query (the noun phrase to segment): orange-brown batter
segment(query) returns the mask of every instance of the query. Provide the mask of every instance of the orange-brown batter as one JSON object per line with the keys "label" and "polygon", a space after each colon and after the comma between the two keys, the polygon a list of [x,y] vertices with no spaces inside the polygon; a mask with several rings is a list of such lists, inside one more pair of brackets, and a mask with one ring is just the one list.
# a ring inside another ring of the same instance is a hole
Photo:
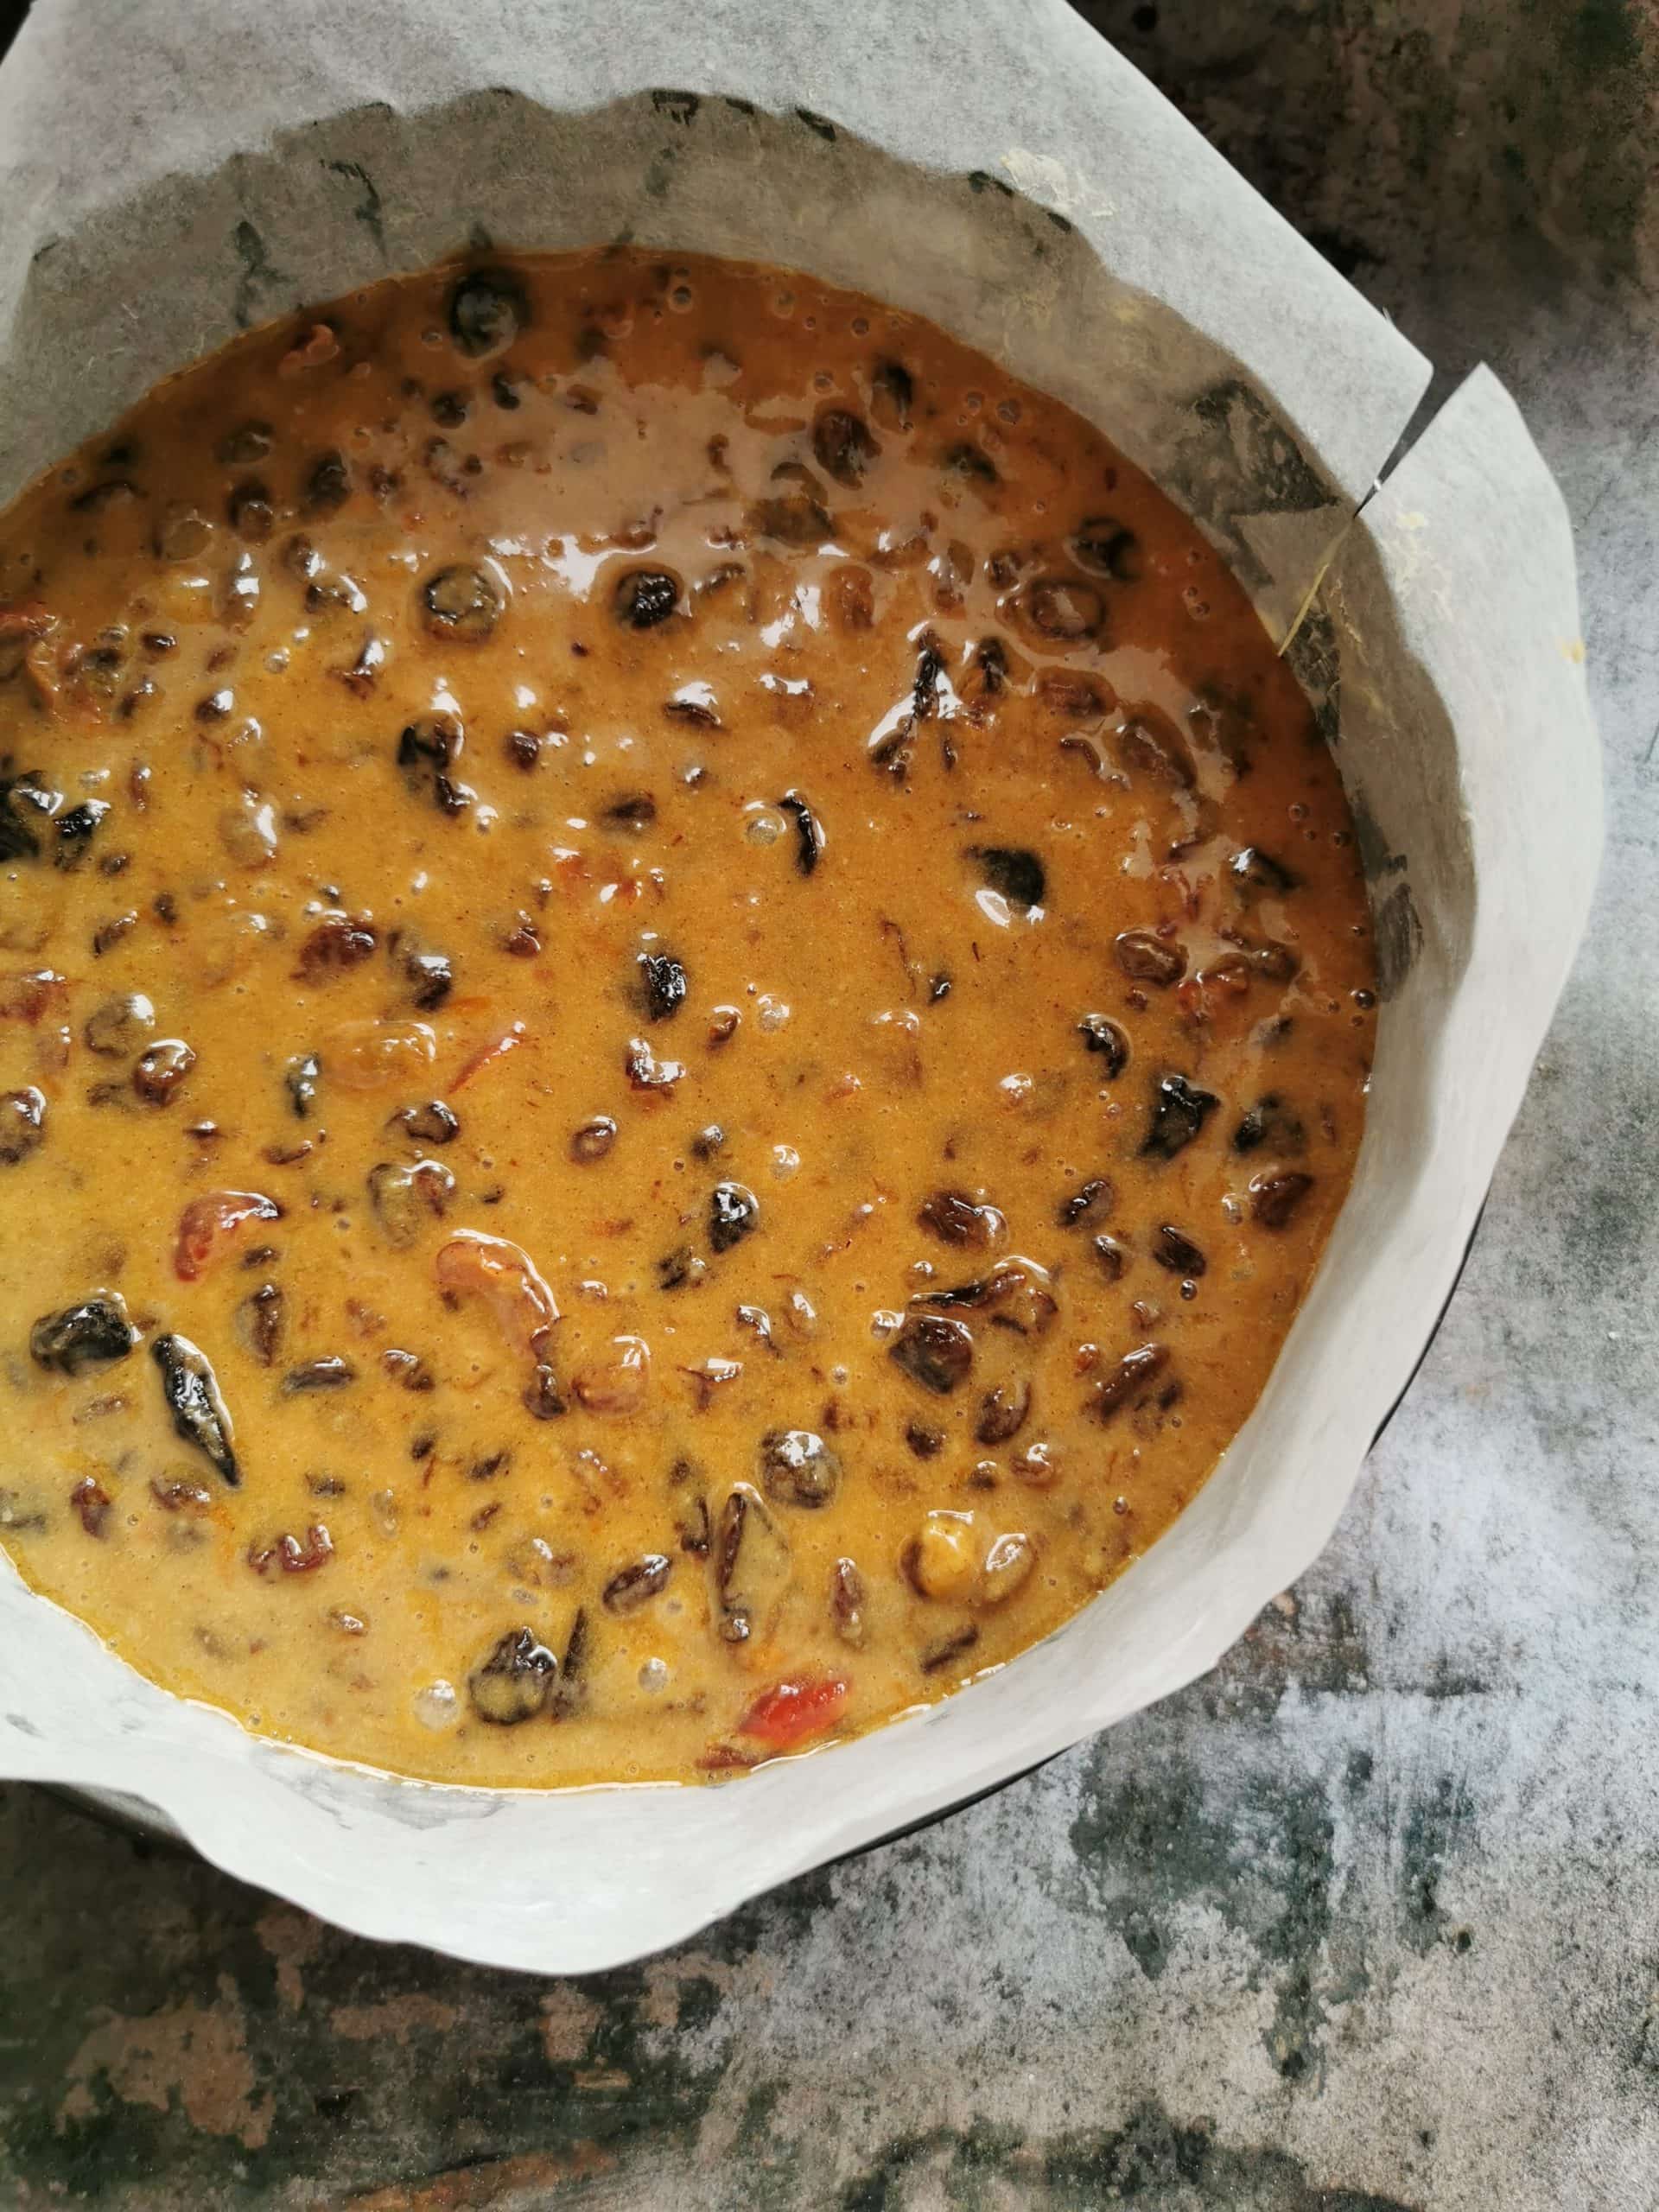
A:
{"label": "orange-brown batter", "polygon": [[414,1775],[491,1785],[707,1775],[872,1725],[1009,1659],[1105,1586],[1192,1497],[1259,1394],[1344,1195],[1360,1137],[1373,1023],[1367,907],[1337,771],[1241,591],[1192,527],[1083,422],[918,320],[779,270],[613,252],[397,279],[236,346],[172,381],[0,517],[0,1528],[19,1570],[157,1681],[280,1738]]}

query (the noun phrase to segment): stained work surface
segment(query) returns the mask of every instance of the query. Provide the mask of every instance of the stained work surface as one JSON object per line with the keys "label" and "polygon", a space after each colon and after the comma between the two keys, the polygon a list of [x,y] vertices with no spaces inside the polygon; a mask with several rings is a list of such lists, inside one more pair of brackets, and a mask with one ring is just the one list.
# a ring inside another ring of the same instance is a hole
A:
{"label": "stained work surface", "polygon": [[1651,1758],[1659,1652],[1652,1598],[1659,1194],[1653,1149],[1659,751],[1659,187],[1650,171],[1659,19],[1635,7],[1287,1],[1092,9],[1092,15],[1236,162],[1450,373],[1485,354],[1520,397],[1578,524],[1592,685],[1608,753],[1610,859],[1594,923],[1443,1332],[1324,1560],[1205,1683],[944,1826],[797,1885],[656,1963],[573,1985],[518,1980],[349,1942],[200,1866],[135,1846],[35,1791],[0,1792],[0,1842],[10,1910],[0,1970],[0,2207],[86,2202],[131,2211],[351,2206],[408,2212],[580,2206],[903,2212],[1122,2203],[1166,2212],[1635,2212],[1659,2193],[1659,1793]]}

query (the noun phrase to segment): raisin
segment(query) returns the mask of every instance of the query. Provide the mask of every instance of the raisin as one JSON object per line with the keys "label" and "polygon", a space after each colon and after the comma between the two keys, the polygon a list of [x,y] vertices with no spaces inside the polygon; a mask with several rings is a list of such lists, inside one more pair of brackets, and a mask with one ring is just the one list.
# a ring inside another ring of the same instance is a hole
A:
{"label": "raisin", "polygon": [[284,1331],[285,1301],[280,1287],[266,1281],[240,1303],[233,1318],[238,1334],[255,1359],[266,1368],[274,1364],[281,1347]]}
{"label": "raisin", "polygon": [[595,1116],[579,1126],[573,1133],[569,1144],[569,1158],[577,1164],[594,1164],[607,1156],[614,1144],[618,1132],[616,1122],[609,1116]]}
{"label": "raisin", "polygon": [[1072,555],[1081,566],[1122,583],[1137,581],[1141,570],[1140,542],[1134,531],[1110,515],[1091,517],[1080,523],[1070,543]]}
{"label": "raisin", "polygon": [[989,1446],[1009,1441],[1019,1433],[1029,1415],[1032,1402],[1032,1389],[1028,1380],[1012,1386],[999,1385],[982,1397],[974,1433],[976,1442]]}
{"label": "raisin", "polygon": [[449,331],[458,350],[474,359],[500,353],[512,344],[530,321],[529,302],[524,287],[514,275],[499,268],[486,267],[473,270],[461,278],[450,296],[448,317]]}
{"label": "raisin", "polygon": [[162,1039],[145,1049],[136,1062],[131,1077],[132,1089],[148,1104],[165,1107],[188,1075],[197,1058],[194,1051],[183,1039]]}
{"label": "raisin", "polygon": [[663,624],[677,610],[682,592],[677,580],[665,571],[636,568],[624,575],[616,586],[612,605],[616,620],[637,631],[645,631]]}
{"label": "raisin", "polygon": [[1233,855],[1227,864],[1227,874],[1245,896],[1263,893],[1281,898],[1296,887],[1298,880],[1283,864],[1258,847],[1246,847]]}
{"label": "raisin", "polygon": [[958,441],[946,448],[942,457],[942,465],[949,474],[987,486],[995,486],[1001,480],[995,461],[980,448],[969,441]]}
{"label": "raisin", "polygon": [[1104,622],[1105,607],[1100,593],[1089,585],[1063,577],[1037,580],[1021,588],[1018,601],[1019,609],[1030,625],[1046,638],[1070,644],[1098,634]]}
{"label": "raisin", "polygon": [[760,1444],[761,1479],[766,1493],[772,1501],[814,1510],[829,1504],[836,1496],[841,1479],[841,1464],[836,1452],[815,1433],[804,1430],[772,1430],[763,1435]]}
{"label": "raisin", "polygon": [[709,1233],[711,1248],[717,1255],[728,1251],[750,1234],[757,1226],[760,1215],[759,1201],[752,1191],[736,1182],[724,1182],[716,1185],[710,1197]]}
{"label": "raisin", "polygon": [[16,1166],[34,1154],[44,1141],[47,1103],[44,1095],[38,1088],[32,1087],[0,1095],[0,1165]]}
{"label": "raisin", "polygon": [[454,815],[462,812],[474,796],[468,787],[456,780],[451,772],[463,747],[463,725],[454,715],[442,713],[423,717],[404,727],[400,734],[396,759],[411,792],[429,798],[442,812]]}
{"label": "raisin", "polygon": [[327,515],[337,512],[350,497],[352,487],[350,471],[345,457],[337,450],[330,450],[318,456],[308,474],[304,496],[304,510],[309,515]]}
{"label": "raisin", "polygon": [[156,1024],[153,1003],[143,995],[137,993],[111,997],[100,1004],[87,1018],[81,1033],[89,1049],[101,1056],[122,1059],[138,1051]]}
{"label": "raisin", "polygon": [[111,1363],[128,1357],[137,1342],[138,1333],[130,1322],[124,1303],[118,1294],[104,1290],[84,1300],[40,1318],[30,1331],[29,1353],[39,1365],[72,1376],[88,1368]]}
{"label": "raisin", "polygon": [[871,373],[872,410],[884,424],[906,431],[911,427],[914,395],[914,382],[910,372],[898,360],[888,358],[877,360]]}
{"label": "raisin", "polygon": [[282,1389],[285,1395],[298,1395],[347,1387],[357,1380],[357,1370],[351,1362],[336,1354],[312,1359],[289,1370],[283,1378]]}
{"label": "raisin", "polygon": [[1077,1034],[1082,1038],[1085,1051],[1099,1057],[1103,1064],[1099,1072],[1108,1080],[1119,1077],[1129,1061],[1130,1049],[1128,1036],[1121,1026],[1103,1014],[1090,1012],[1081,1017],[1077,1026]]}
{"label": "raisin", "polygon": [[307,1118],[316,1095],[317,1084],[321,1072],[321,1064],[316,1055],[308,1053],[292,1058],[287,1064],[283,1078],[294,1114],[300,1118]]}
{"label": "raisin", "polygon": [[640,973],[643,1005],[648,1019],[656,1023],[671,1018],[683,1006],[688,993],[688,979],[684,967],[671,954],[642,952],[636,957]]}
{"label": "raisin", "polygon": [[448,956],[442,952],[405,948],[400,954],[399,963],[409,987],[409,1002],[421,1011],[433,1011],[446,1002],[454,987],[454,969]]}
{"label": "raisin", "polygon": [[969,848],[969,857],[976,861],[987,886],[1019,910],[1027,912],[1042,905],[1046,890],[1046,872],[1041,860],[1027,849],[994,847]]}
{"label": "raisin", "polygon": [[1111,1234],[1101,1234],[1092,1240],[1092,1248],[1103,1275],[1107,1281],[1115,1282],[1121,1280],[1128,1263],[1128,1248]]}
{"label": "raisin", "polygon": [[246,480],[232,488],[227,501],[227,517],[232,531],[245,543],[261,543],[270,537],[275,521],[275,510],[267,486],[257,479]]}
{"label": "raisin", "polygon": [[1242,1117],[1232,1140],[1233,1149],[1241,1154],[1266,1147],[1279,1155],[1299,1156],[1306,1150],[1306,1136],[1304,1124],[1277,1093],[1268,1093],[1259,1099]]}
{"label": "raisin", "polygon": [[57,841],[54,863],[60,869],[73,869],[84,859],[91,841],[111,810],[108,802],[90,799],[67,809],[58,816],[53,824]]}
{"label": "raisin", "polygon": [[856,1646],[864,1641],[866,1590],[863,1578],[855,1560],[843,1555],[836,1560],[831,1571],[830,1612],[837,1634],[843,1641]]}
{"label": "raisin", "polygon": [[1151,1123],[1140,1149],[1141,1156],[1171,1160],[1198,1135],[1219,1103],[1217,1096],[1192,1085],[1179,1073],[1166,1073],[1160,1078],[1154,1095]]}
{"label": "raisin", "polygon": [[472,564],[454,563],[438,571],[422,586],[421,597],[426,626],[435,636],[455,639],[471,644],[483,644],[493,634],[505,603],[500,588],[486,571]]}
{"label": "raisin", "polygon": [[545,1710],[559,1672],[559,1661],[527,1625],[502,1635],[485,1661],[467,1678],[468,1699],[478,1719],[492,1726],[515,1726],[533,1718]]}
{"label": "raisin", "polygon": [[919,1459],[925,1460],[934,1458],[943,1447],[946,1440],[944,1432],[913,1421],[906,1424],[905,1432],[906,1442],[913,1454]]}
{"label": "raisin", "polygon": [[1262,1226],[1277,1230],[1287,1225],[1313,1185],[1313,1178],[1304,1173],[1288,1170],[1252,1177],[1249,1186],[1252,1217]]}
{"label": "raisin", "polygon": [[948,1395],[960,1386],[972,1369],[973,1338],[965,1324],[938,1313],[913,1313],[908,1314],[889,1348],[889,1356],[912,1379],[933,1395]]}
{"label": "raisin", "polygon": [[1193,1241],[1171,1224],[1163,1224],[1158,1230],[1152,1243],[1152,1256],[1160,1266],[1181,1276],[1195,1279],[1205,1273],[1207,1263],[1206,1255]]}
{"label": "raisin", "polygon": [[1186,949],[1178,943],[1169,943],[1148,929],[1121,931],[1115,939],[1114,951],[1121,969],[1134,981],[1166,988],[1180,981],[1187,968]]}
{"label": "raisin", "polygon": [[649,794],[631,794],[615,802],[604,810],[601,819],[608,824],[634,834],[641,833],[655,823],[658,812],[656,802]]}
{"label": "raisin", "polygon": [[238,1486],[240,1477],[234,1450],[232,1427],[211,1364],[199,1348],[183,1336],[169,1332],[155,1339],[150,1351],[162,1373],[164,1398],[178,1436],[203,1452],[229,1487]]}
{"label": "raisin", "polygon": [[70,1501],[75,1509],[84,1530],[91,1536],[99,1537],[102,1535],[112,1503],[109,1495],[94,1478],[86,1476],[73,1485],[70,1493]]}
{"label": "raisin", "polygon": [[1094,1226],[1109,1217],[1116,1204],[1116,1188],[1109,1178],[1098,1177],[1088,1179],[1060,1203],[1056,1214],[1057,1225],[1063,1228]]}
{"label": "raisin", "polygon": [[308,935],[300,948],[292,979],[312,987],[357,966],[372,956],[378,940],[367,919],[334,910],[325,914]]}
{"label": "raisin", "polygon": [[837,482],[854,489],[860,484],[870,462],[880,455],[880,448],[863,419],[842,407],[822,410],[815,422],[812,436],[814,452],[821,467]]}
{"label": "raisin", "polygon": [[809,804],[799,791],[792,790],[785,793],[778,803],[781,810],[790,814],[795,823],[797,836],[796,866],[798,873],[809,877],[815,872],[824,849],[825,838],[822,826]]}
{"label": "raisin", "polygon": [[1103,1422],[1109,1420],[1141,1385],[1158,1376],[1167,1364],[1169,1356],[1166,1346],[1153,1344],[1138,1348],[1122,1357],[1109,1373],[1096,1383],[1086,1408]]}
{"label": "raisin", "polygon": [[672,1571],[672,1560],[662,1554],[646,1554],[610,1578],[601,1592],[601,1603],[612,1613],[626,1614],[638,1610],[665,1588]]}
{"label": "raisin", "polygon": [[1004,1217],[995,1207],[976,1204],[965,1192],[947,1189],[936,1192],[923,1202],[916,1215],[917,1223],[946,1245],[988,1248],[999,1241],[1005,1230]]}

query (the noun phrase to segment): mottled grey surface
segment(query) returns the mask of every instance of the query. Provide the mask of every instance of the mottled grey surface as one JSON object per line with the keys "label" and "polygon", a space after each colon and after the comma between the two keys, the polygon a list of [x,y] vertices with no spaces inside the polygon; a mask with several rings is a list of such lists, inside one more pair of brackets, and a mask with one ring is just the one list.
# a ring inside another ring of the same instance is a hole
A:
{"label": "mottled grey surface", "polygon": [[1519,395],[1579,524],[1592,678],[1608,752],[1611,840],[1597,916],[1443,1332],[1325,1559],[1205,1683],[941,1827],[804,1881],[648,1967],[550,1986],[341,1938],[184,1859],[148,1853],[35,1791],[0,1791],[8,1917],[0,1961],[0,2202],[15,2206],[499,2208],[841,2208],[841,2212],[1122,2203],[1163,2212],[1641,2212],[1659,2202],[1659,1688],[1655,1011],[1659,1003],[1659,15],[1637,0],[1187,0],[1085,10],[1443,367],[1443,384],[1484,354]]}

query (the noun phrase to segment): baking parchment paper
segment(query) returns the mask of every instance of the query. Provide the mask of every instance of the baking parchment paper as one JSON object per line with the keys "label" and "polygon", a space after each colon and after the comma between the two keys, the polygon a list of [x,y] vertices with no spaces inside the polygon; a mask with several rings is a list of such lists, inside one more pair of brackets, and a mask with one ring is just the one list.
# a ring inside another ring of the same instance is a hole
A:
{"label": "baking parchment paper", "polygon": [[976,1793],[1179,1687],[1206,1668],[1323,1543],[1447,1288],[1581,929],[1599,849],[1599,760],[1583,690],[1570,539],[1558,493],[1496,381],[1472,378],[1357,516],[1426,384],[1428,368],[1061,0],[897,10],[865,0],[759,5],[312,0],[274,10],[244,0],[38,0],[0,82],[0,499],[181,365],[257,321],[472,245],[556,249],[615,238],[796,264],[931,316],[1100,423],[1223,546],[1325,717],[1359,820],[1388,986],[1367,1136],[1352,1197],[1262,1401],[1205,1491],[1149,1555],[1086,1611],[999,1675],[874,1737],[717,1789],[486,1794],[414,1784],[279,1749],[142,1681],[73,1620],[0,1571],[0,1771],[143,1799],[221,1865],[354,1929],[538,1971],[584,1971],[660,1948],[773,1883]]}

